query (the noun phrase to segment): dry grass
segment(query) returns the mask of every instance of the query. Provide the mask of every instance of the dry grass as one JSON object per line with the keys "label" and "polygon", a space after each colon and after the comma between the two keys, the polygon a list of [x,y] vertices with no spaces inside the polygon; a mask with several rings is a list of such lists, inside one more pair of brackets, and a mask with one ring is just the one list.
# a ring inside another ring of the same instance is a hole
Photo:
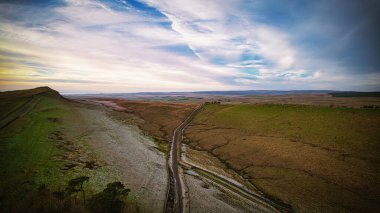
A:
{"label": "dry grass", "polygon": [[378,170],[380,163],[380,109],[358,109],[336,108],[289,105],[250,105],[209,105],[198,115],[186,131],[186,136],[189,140],[189,145],[198,150],[206,150],[221,160],[228,167],[238,172],[266,193],[292,205],[296,211],[304,212],[317,211],[331,212],[342,211],[358,211],[371,212],[379,208],[380,198],[380,175]]}
{"label": "dry grass", "polygon": [[360,108],[364,106],[375,106],[380,107],[380,97],[334,97],[329,94],[290,94],[288,95],[267,95],[245,96],[238,97],[240,96],[225,98],[227,97],[221,97],[220,100],[229,102],[234,103],[249,103],[272,104],[297,104],[318,106],[341,107],[349,107]]}
{"label": "dry grass", "polygon": [[124,107],[126,112],[130,113],[141,119],[137,121],[140,129],[159,140],[162,140],[168,143],[170,142],[174,129],[186,118],[186,116],[194,110],[196,106],[195,104],[187,103],[180,103],[158,102],[129,101],[125,100],[114,100],[118,105]]}

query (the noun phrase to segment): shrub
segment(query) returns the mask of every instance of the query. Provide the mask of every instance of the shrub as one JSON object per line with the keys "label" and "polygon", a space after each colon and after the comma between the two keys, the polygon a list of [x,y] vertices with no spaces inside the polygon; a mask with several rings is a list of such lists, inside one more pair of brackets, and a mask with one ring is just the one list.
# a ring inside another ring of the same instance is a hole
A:
{"label": "shrub", "polygon": [[124,185],[120,182],[115,182],[107,184],[107,186],[103,191],[96,194],[90,199],[89,198],[88,207],[92,212],[101,213],[113,213],[122,212],[126,205],[125,200],[128,195],[130,191],[130,189],[126,189]]}

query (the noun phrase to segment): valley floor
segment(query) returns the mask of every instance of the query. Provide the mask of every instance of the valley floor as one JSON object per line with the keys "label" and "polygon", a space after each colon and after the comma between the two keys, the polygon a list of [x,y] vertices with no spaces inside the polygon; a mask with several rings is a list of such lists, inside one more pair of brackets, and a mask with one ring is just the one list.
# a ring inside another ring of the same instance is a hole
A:
{"label": "valley floor", "polygon": [[[274,104],[218,104],[206,104],[183,131],[184,137],[181,146],[180,164],[184,182],[185,201],[191,212],[264,212],[313,211],[317,212],[376,211],[379,207],[379,133],[380,111],[376,108],[353,108]],[[167,158],[173,131],[197,105],[192,103],[176,103],[140,101],[87,99],[66,99],[47,87],[30,90],[0,93],[0,173],[2,177],[0,184],[0,212],[39,212],[43,210],[57,211],[66,208],[67,212],[87,212],[91,210],[85,202],[103,190],[110,183],[119,181],[131,190],[126,201],[128,207],[123,212],[162,212],[167,198],[168,182]],[[88,178],[82,189],[67,194],[71,181],[79,176]],[[81,190],[86,192],[82,200]]]}
{"label": "valley floor", "polygon": [[88,145],[105,164],[108,167],[115,171],[122,182],[126,183],[127,188],[131,188],[131,195],[143,206],[142,210],[147,211],[153,211],[162,210],[166,196],[167,179],[166,162],[164,154],[158,150],[152,140],[146,136],[144,136],[138,128],[111,118],[107,115],[107,111],[101,107],[95,107],[81,106],[76,108],[79,112],[85,123],[88,129],[82,135]]}

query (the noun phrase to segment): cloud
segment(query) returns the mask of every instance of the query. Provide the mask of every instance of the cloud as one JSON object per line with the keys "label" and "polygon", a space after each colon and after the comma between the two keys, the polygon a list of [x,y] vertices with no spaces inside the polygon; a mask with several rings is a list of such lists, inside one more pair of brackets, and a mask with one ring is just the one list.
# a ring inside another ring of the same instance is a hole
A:
{"label": "cloud", "polygon": [[[235,74],[218,69],[214,66],[192,58],[159,49],[157,45],[169,45],[178,44],[187,45],[178,33],[151,22],[152,17],[139,16],[133,13],[126,15],[120,11],[113,11],[105,5],[96,4],[89,1],[67,1],[66,6],[54,8],[53,13],[63,19],[43,23],[43,28],[27,27],[28,23],[16,24],[6,20],[1,30],[1,50],[14,54],[22,55],[19,61],[16,60],[21,72],[30,78],[41,69],[51,71],[42,77],[53,77],[59,79],[66,79],[71,82],[81,82],[83,78],[92,81],[103,81],[133,85],[151,90],[158,90],[162,88],[172,90],[194,90],[208,86],[223,88],[223,84],[212,79],[218,75],[225,76],[230,76]],[[28,66],[20,60],[27,60],[39,66]],[[77,14],[82,14],[79,19]],[[7,77],[12,77],[10,72]],[[10,54],[6,57],[10,60]],[[31,78],[24,81],[31,81]]]}
{"label": "cloud", "polygon": [[[0,60],[0,84],[9,86],[12,82],[50,82],[55,87],[63,91],[71,90],[96,92],[101,91],[122,92],[153,91],[226,90],[235,89],[344,89],[357,88],[361,90],[371,90],[380,86],[368,78],[379,79],[377,63],[371,63],[371,69],[363,65],[364,49],[357,53],[343,54],[343,51],[353,50],[361,32],[375,21],[369,20],[351,26],[346,21],[341,31],[334,27],[342,18],[336,17],[332,21],[324,20],[322,12],[331,5],[325,2],[302,4],[297,0],[285,7],[280,6],[274,1],[262,1],[248,2],[243,0],[183,1],[174,0],[110,1],[68,0],[58,4],[0,3]],[[86,88],[86,83],[96,82],[90,89]],[[352,71],[363,67],[363,72]],[[368,57],[373,57],[374,51]],[[353,80],[359,83],[353,85]]]}
{"label": "cloud", "polygon": [[[146,3],[159,9],[172,23],[172,29],[182,35],[184,39],[197,56],[204,61],[215,64],[224,65],[235,68],[254,68],[269,67],[274,71],[270,73],[261,72],[261,77],[273,77],[273,73],[294,68],[295,66],[297,50],[292,46],[286,33],[280,31],[273,27],[250,20],[244,15],[238,16],[239,5],[243,2],[235,1],[236,4],[231,7],[222,7],[221,5],[232,5],[226,1],[212,1],[216,4],[203,5],[203,1],[191,1],[191,3],[183,3],[180,1],[152,1],[148,0]],[[260,58],[260,64],[246,64],[256,57]],[[190,8],[197,8],[195,11]],[[213,11],[208,14],[207,11]],[[268,74],[271,76],[264,76]]]}

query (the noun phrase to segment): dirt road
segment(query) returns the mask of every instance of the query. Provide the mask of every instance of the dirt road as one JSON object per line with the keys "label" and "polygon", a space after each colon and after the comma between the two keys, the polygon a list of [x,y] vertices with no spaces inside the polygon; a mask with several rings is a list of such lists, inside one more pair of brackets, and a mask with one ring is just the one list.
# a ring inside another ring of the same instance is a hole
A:
{"label": "dirt road", "polygon": [[19,107],[15,109],[0,120],[0,129],[3,129],[17,119],[23,116],[28,113],[31,109],[33,109],[35,105],[39,102],[40,98],[38,97],[33,97],[26,101]]}
{"label": "dirt road", "polygon": [[[165,176],[163,157],[156,156],[158,153],[151,153],[153,144],[143,139],[132,129],[110,119],[104,113],[97,110],[81,110],[85,117],[90,119],[94,130],[90,135],[94,135],[94,131],[97,139],[93,141],[93,145],[97,150],[101,150],[98,155],[104,155],[102,159],[107,159],[109,164],[115,166],[118,171],[129,171],[125,174],[122,174],[131,185],[138,193],[137,197],[143,198],[147,201],[149,193],[151,197],[150,202],[147,202],[152,208],[147,211],[158,210],[160,207],[159,200],[162,200],[163,208],[165,212],[176,213],[189,212],[190,210],[197,211],[208,209],[212,211],[225,212],[240,212],[244,211],[253,212],[289,212],[289,210],[278,205],[261,194],[249,190],[239,183],[220,174],[208,170],[198,165],[192,163],[180,158],[181,154],[181,143],[183,139],[183,132],[190,122],[200,110],[203,105],[199,105],[173,132],[171,151],[169,152],[168,171],[168,183],[165,198],[163,188],[167,184],[161,184]],[[209,190],[201,189],[199,180],[188,174],[183,174],[181,167],[184,164],[190,165],[190,170],[198,174],[196,175],[214,186]],[[188,189],[195,205],[190,208],[189,201],[186,194]],[[228,193],[228,198],[221,199],[213,196],[216,194],[220,195],[222,193]],[[185,190],[184,177],[189,181],[189,188]],[[153,163],[160,166],[156,167],[145,166]],[[240,204],[231,205],[231,196],[233,201]],[[208,203],[206,207],[204,203]]]}
{"label": "dirt road", "polygon": [[183,190],[182,185],[183,187],[183,181],[179,172],[179,162],[180,150],[179,146],[182,140],[183,129],[188,125],[193,118],[199,111],[203,105],[201,105],[197,108],[174,130],[171,148],[169,156],[168,169],[169,167],[169,185],[167,195],[167,199],[165,205],[165,212],[170,213],[168,212],[173,212],[177,213],[182,212],[187,212],[187,207],[184,208],[184,201]]}
{"label": "dirt road", "polygon": [[[172,146],[170,152],[168,167],[169,167],[169,185],[166,204],[165,207],[165,212],[189,212],[190,209],[189,202],[185,200],[185,195],[183,187],[184,185],[182,178],[184,175],[180,173],[179,164],[183,165],[203,178],[210,182],[217,187],[215,190],[218,191],[218,188],[229,194],[239,198],[236,200],[245,200],[246,209],[250,212],[292,212],[292,209],[285,205],[272,201],[259,191],[253,191],[247,188],[243,185],[234,180],[217,173],[208,170],[200,166],[187,161],[185,159],[181,159],[181,143],[183,139],[183,132],[190,122],[201,109],[204,105],[201,105],[189,115],[186,120],[175,129],[173,135]],[[197,187],[194,184],[194,180],[191,180],[193,187]]]}

